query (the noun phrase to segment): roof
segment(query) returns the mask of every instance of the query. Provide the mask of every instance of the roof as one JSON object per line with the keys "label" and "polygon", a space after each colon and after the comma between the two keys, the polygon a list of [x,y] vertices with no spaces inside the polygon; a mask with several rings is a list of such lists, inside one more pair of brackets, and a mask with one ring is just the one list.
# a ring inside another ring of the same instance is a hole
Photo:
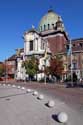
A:
{"label": "roof", "polygon": [[8,61],[12,61],[16,59],[16,54],[13,55],[6,60]]}
{"label": "roof", "polygon": [[33,32],[34,34],[34,32],[38,34],[40,34],[40,32],[39,32],[34,28],[32,28],[30,29],[23,34],[26,35],[28,33]]}
{"label": "roof", "polygon": [[[52,25],[56,25],[56,23],[58,20],[59,15],[57,14],[52,10],[48,10],[48,13],[47,13],[41,18],[38,29],[39,31],[44,31],[44,27],[45,25],[46,27],[45,28],[48,29],[48,24],[52,29]],[[41,29],[42,26],[42,30]]]}
{"label": "roof", "polygon": [[71,40],[73,41],[71,42],[83,41],[83,38],[76,38]]}
{"label": "roof", "polygon": [[[82,52],[83,54],[83,38],[75,38],[77,39],[73,39],[71,40],[72,44],[72,50],[73,54],[75,52],[79,53],[77,52]],[[64,48],[63,49],[60,53],[62,53],[66,52],[66,47]],[[68,42],[69,44],[69,41]]]}

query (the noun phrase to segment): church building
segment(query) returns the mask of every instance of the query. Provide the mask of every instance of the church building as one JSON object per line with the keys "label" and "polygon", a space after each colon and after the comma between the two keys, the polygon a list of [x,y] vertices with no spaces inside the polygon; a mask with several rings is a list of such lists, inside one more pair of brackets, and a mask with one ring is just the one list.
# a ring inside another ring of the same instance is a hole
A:
{"label": "church building", "polygon": [[[45,60],[44,54],[47,53],[48,57],[46,61],[46,66],[48,66],[50,65],[49,62],[51,56],[55,56],[55,58],[57,54],[62,56],[62,59],[64,63],[64,69],[63,74],[61,79],[63,80],[67,78],[68,75],[71,71],[71,67],[73,72],[76,72],[78,79],[82,78],[83,76],[83,42],[83,38],[79,38],[70,40],[69,36],[65,29],[64,23],[61,16],[56,13],[52,10],[50,9],[41,19],[39,25],[37,29],[36,30],[34,26],[33,25],[31,29],[25,32],[24,32],[23,36],[24,44],[24,48],[20,50],[19,56],[17,55],[15,59],[17,66],[15,74],[15,78],[18,79],[25,79],[26,76],[25,69],[23,69],[21,65],[22,65],[22,61],[28,59],[33,55],[39,60],[39,70],[43,69],[45,64],[44,60]],[[68,44],[70,48],[70,42],[71,44],[71,48],[72,50],[70,56],[69,54],[68,56],[67,49]],[[39,75],[38,73],[37,79],[40,80],[43,76],[44,78],[44,73],[40,73]]]}

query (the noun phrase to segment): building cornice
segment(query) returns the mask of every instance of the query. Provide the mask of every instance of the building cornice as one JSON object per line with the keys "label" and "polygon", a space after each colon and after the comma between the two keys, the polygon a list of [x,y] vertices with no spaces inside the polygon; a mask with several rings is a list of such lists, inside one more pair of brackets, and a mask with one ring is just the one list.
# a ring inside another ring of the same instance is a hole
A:
{"label": "building cornice", "polygon": [[63,34],[65,36],[66,40],[69,40],[66,34],[66,32],[62,31],[52,31],[54,32],[50,32],[46,34],[43,34],[41,33],[42,38],[43,37],[49,37],[59,34]]}

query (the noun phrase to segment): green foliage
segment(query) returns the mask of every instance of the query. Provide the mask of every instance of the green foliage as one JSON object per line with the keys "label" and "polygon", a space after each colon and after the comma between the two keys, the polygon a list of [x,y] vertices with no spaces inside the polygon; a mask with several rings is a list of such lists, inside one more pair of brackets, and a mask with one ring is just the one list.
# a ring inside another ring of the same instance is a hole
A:
{"label": "green foliage", "polygon": [[65,80],[65,82],[67,82],[71,81],[71,75],[67,76],[67,78]]}
{"label": "green foliage", "polygon": [[38,69],[38,60],[33,56],[32,55],[31,59],[27,60],[24,62],[23,62],[22,66],[25,67],[26,71],[26,75],[27,74],[31,76],[33,76],[37,73]]}
{"label": "green foliage", "polygon": [[74,81],[72,82],[77,82],[77,76],[75,72],[74,73],[73,71],[72,78],[70,74],[66,79],[65,82]]}
{"label": "green foliage", "polygon": [[56,54],[56,58],[58,61],[62,60],[62,55]]}

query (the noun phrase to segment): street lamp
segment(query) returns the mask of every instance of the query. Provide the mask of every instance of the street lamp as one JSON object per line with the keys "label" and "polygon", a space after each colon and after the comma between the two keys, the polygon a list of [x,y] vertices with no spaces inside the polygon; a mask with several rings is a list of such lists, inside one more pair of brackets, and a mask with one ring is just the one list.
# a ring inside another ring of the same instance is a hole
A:
{"label": "street lamp", "polygon": [[5,60],[5,83],[6,83],[7,71],[6,62],[6,58]]}
{"label": "street lamp", "polygon": [[71,85],[73,85],[73,72],[72,59],[72,44],[70,39],[70,54],[71,66]]}
{"label": "street lamp", "polygon": [[44,50],[45,48],[44,57],[44,66],[45,74],[44,72],[45,78],[44,79],[46,85],[46,68],[49,64],[48,65],[49,55],[47,54],[51,54],[50,48],[49,48],[48,44],[48,40],[47,39],[43,39],[45,43],[45,47]]}
{"label": "street lamp", "polygon": [[73,85],[73,75],[72,77],[73,73],[72,60],[72,47],[71,38],[69,41],[69,45],[67,45],[67,56],[70,56],[70,67],[71,65],[70,71],[71,81],[71,85]]}
{"label": "street lamp", "polygon": [[81,56],[80,54],[81,58],[80,56],[80,62],[81,66],[80,66],[81,78],[82,80],[83,74],[83,50],[80,50]]}
{"label": "street lamp", "polygon": [[46,86],[46,59],[44,59],[44,80]]}

